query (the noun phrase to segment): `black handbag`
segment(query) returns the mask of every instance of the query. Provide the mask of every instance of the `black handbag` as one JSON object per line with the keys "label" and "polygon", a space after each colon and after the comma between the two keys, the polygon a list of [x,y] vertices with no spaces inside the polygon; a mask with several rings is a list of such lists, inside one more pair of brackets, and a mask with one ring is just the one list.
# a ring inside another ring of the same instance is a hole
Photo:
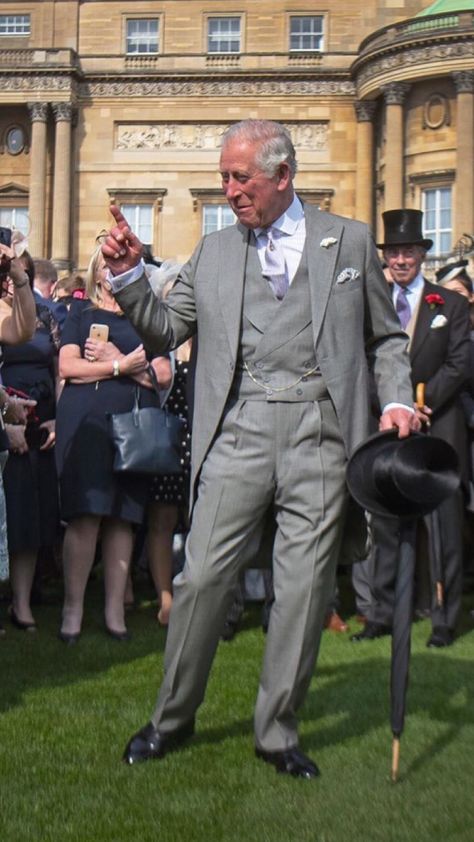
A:
{"label": "black handbag", "polygon": [[[164,474],[178,474],[183,471],[182,444],[183,420],[166,409],[157,407],[139,407],[140,391],[138,385],[135,390],[134,406],[130,412],[109,414],[110,432],[115,451],[113,470],[119,473],[124,472],[149,475]],[[159,391],[154,371],[150,366],[149,370],[156,392]]]}

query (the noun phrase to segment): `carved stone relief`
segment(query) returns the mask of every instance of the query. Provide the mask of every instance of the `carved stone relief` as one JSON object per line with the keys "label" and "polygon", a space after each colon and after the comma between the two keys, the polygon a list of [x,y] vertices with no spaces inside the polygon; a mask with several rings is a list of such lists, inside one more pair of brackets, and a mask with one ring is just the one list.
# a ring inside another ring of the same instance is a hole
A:
{"label": "carved stone relief", "polygon": [[301,95],[335,95],[354,96],[355,86],[351,80],[287,80],[283,79],[265,80],[256,79],[236,80],[222,79],[213,81],[197,80],[107,81],[98,80],[86,82],[79,85],[79,94],[83,97],[148,97],[204,96],[226,97],[248,95]]}
{"label": "carved stone relief", "polygon": [[368,64],[357,75],[358,86],[369,80],[396,68],[414,65],[419,65],[419,72],[422,73],[422,65],[445,58],[448,64],[449,59],[474,56],[474,42],[468,42],[437,44],[420,48],[405,48],[399,52],[385,56]]}
{"label": "carved stone relief", "polygon": [[[207,149],[212,150],[220,148],[222,134],[228,128],[228,124],[160,123],[152,124],[118,124],[116,132],[116,148],[121,150],[188,149]],[[328,122],[313,122],[311,123],[286,124],[296,148],[301,149],[309,149],[313,151],[326,151],[328,147]]]}

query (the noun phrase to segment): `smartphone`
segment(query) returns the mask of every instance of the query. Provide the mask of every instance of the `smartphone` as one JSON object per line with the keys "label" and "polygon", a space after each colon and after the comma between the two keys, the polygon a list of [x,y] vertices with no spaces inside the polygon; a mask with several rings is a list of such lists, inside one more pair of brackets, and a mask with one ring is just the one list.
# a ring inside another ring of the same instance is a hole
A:
{"label": "smartphone", "polygon": [[1,226],[0,227],[0,243],[9,247],[11,246],[11,233],[12,235],[11,229]]}
{"label": "smartphone", "polygon": [[109,333],[109,326],[104,324],[99,324],[95,323],[90,326],[89,338],[101,341],[106,342],[108,341]]}

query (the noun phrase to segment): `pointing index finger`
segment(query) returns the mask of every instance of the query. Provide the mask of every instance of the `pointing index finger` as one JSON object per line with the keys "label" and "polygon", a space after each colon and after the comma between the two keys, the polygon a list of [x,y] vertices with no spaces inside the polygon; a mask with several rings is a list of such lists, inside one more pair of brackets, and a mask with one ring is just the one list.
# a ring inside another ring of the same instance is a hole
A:
{"label": "pointing index finger", "polygon": [[130,227],[126,219],[119,208],[116,205],[112,204],[109,209],[116,222],[118,227],[122,230],[127,229],[129,231]]}

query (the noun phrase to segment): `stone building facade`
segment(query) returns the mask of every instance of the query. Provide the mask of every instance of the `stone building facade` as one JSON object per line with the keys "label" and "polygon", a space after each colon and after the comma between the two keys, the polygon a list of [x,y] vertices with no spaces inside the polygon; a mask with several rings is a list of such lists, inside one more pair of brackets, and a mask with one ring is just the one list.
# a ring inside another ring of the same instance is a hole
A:
{"label": "stone building facade", "polygon": [[108,204],[113,200],[122,206],[139,233],[157,255],[185,260],[201,234],[232,221],[222,196],[217,169],[221,134],[229,123],[251,116],[281,120],[291,131],[298,155],[297,189],[304,198],[334,212],[368,221],[379,234],[383,209],[404,206],[424,209],[427,232],[435,241],[435,257],[447,256],[462,235],[474,233],[474,3],[463,0],[328,0],[320,6],[309,0],[46,0],[0,1],[0,224],[29,228],[30,252],[52,258],[62,272],[86,266],[99,232],[109,224]]}

